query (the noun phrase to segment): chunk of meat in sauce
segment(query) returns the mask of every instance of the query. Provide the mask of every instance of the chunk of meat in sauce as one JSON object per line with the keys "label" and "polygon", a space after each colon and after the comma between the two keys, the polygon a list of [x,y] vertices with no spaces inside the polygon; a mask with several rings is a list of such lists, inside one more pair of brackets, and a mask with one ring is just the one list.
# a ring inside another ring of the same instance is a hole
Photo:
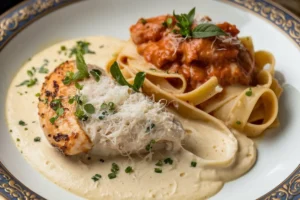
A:
{"label": "chunk of meat in sauce", "polygon": [[167,20],[168,15],[164,15],[162,16],[146,19],[140,19],[136,24],[131,26],[130,29],[131,37],[134,43],[136,44],[140,44],[151,41],[155,42],[156,41],[160,40],[163,36],[164,32],[166,28],[167,27],[163,26],[163,22]]}
{"label": "chunk of meat in sauce", "polygon": [[[138,53],[143,56],[146,61],[151,63],[157,67],[164,69],[170,72],[174,72],[182,74],[186,79],[188,83],[188,90],[194,89],[206,81],[213,76],[217,77],[221,85],[228,85],[237,84],[248,85],[252,83],[254,63],[254,61],[250,54],[245,48],[241,47],[237,38],[233,39],[238,43],[224,42],[216,38],[216,37],[192,39],[186,39],[182,38],[178,40],[178,36],[170,32],[176,23],[176,19],[173,18],[173,24],[168,29],[161,24],[170,16],[166,15],[148,19],[146,24],[139,22],[130,28],[132,40],[137,46]],[[232,37],[236,37],[239,32],[236,26],[226,22],[221,24],[217,24],[220,28],[231,35],[231,36],[224,38],[232,39]]]}

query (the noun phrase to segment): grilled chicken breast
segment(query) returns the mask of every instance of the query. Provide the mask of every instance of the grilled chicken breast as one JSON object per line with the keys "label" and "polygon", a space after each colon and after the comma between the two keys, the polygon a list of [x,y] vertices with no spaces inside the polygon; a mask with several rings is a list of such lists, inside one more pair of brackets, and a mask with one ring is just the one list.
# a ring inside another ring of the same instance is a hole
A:
{"label": "grilled chicken breast", "polygon": [[[75,62],[69,62],[67,61],[56,68],[50,75],[46,77],[41,90],[38,107],[40,120],[42,127],[44,131],[45,135],[52,146],[56,147],[60,150],[67,155],[74,155],[83,152],[89,151],[92,147],[92,143],[88,136],[82,128],[78,119],[74,114],[77,105],[68,103],[70,97],[73,97],[76,93],[76,88],[74,84],[66,85],[63,84],[63,80],[65,77],[67,72],[74,72],[76,68]],[[53,124],[51,123],[50,119],[57,116],[56,111],[51,108],[51,102],[56,99],[61,99],[61,105],[64,110],[63,115],[57,118]]]}
{"label": "grilled chicken breast", "polygon": [[[38,106],[40,119],[45,134],[51,144],[59,149],[66,155],[73,155],[89,151],[93,154],[97,154],[103,156],[122,155],[126,155],[149,152],[164,149],[170,151],[178,151],[181,147],[181,142],[184,137],[184,131],[179,121],[176,120],[174,115],[166,110],[164,105],[153,101],[141,93],[135,92],[127,86],[121,86],[105,73],[105,71],[93,65],[88,65],[88,71],[97,70],[101,75],[98,81],[92,76],[78,83],[82,86],[81,90],[77,89],[74,84],[64,85],[63,80],[67,73],[77,71],[75,62],[65,62],[55,69],[55,71],[47,77],[41,91],[40,101]],[[68,100],[75,97],[78,99],[71,103]],[[80,110],[83,117],[78,117],[77,110]],[[58,111],[58,107],[63,110],[63,114]]]}

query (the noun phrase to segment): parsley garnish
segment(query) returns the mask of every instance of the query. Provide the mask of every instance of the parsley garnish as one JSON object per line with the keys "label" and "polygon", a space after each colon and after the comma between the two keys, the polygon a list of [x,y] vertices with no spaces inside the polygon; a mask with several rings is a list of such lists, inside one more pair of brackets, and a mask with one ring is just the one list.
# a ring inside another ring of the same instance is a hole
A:
{"label": "parsley garnish", "polygon": [[156,141],[152,139],[149,143],[149,144],[146,145],[145,149],[149,152],[152,150],[153,146],[156,142]]}
{"label": "parsley garnish", "polygon": [[20,120],[19,123],[19,125],[24,126],[28,125],[22,120]]}
{"label": "parsley garnish", "polygon": [[95,182],[99,180],[99,179],[103,177],[99,174],[95,174],[91,179]]}
{"label": "parsley garnish", "polygon": [[147,20],[143,18],[140,19],[141,23],[145,25],[147,22]]}
{"label": "parsley garnish", "polygon": [[174,20],[170,17],[168,17],[166,21],[161,24],[166,27],[170,27],[172,25],[173,21]]}
{"label": "parsley garnish", "polygon": [[15,140],[18,142],[20,142],[20,139],[18,138]]}
{"label": "parsley garnish", "polygon": [[97,82],[99,82],[101,74],[102,74],[100,70],[96,69],[94,69],[90,71],[90,73],[94,78],[96,81]]}
{"label": "parsley garnish", "polygon": [[44,59],[44,63],[43,64],[39,69],[39,73],[43,73],[46,74],[50,71],[46,68],[44,68],[48,65],[49,61],[48,59]]}
{"label": "parsley garnish", "polygon": [[95,113],[95,107],[91,104],[86,104],[84,105],[84,109],[87,113],[91,114]]}
{"label": "parsley garnish", "polygon": [[129,166],[125,169],[125,173],[132,173],[133,171],[132,167],[130,166]]}
{"label": "parsley garnish", "polygon": [[111,172],[116,173],[119,171],[119,167],[116,163],[112,163],[112,165]]}
{"label": "parsley garnish", "polygon": [[162,173],[162,169],[160,168],[156,168],[153,170],[157,173]]}
{"label": "parsley garnish", "polygon": [[84,121],[88,120],[88,117],[82,109],[78,106],[77,107],[75,113],[75,115],[79,120]]}
{"label": "parsley garnish", "polygon": [[108,174],[109,179],[113,179],[117,177],[117,173],[119,172],[119,167],[116,163],[112,163],[112,165],[111,172],[113,173]]}
{"label": "parsley garnish", "polygon": [[66,72],[66,75],[64,79],[63,78],[63,83],[64,85],[68,85],[71,84],[71,83],[73,80],[74,73],[72,72]]}
{"label": "parsley garnish", "polygon": [[37,83],[37,79],[35,77],[34,79],[26,80],[22,82],[18,85],[15,87],[19,87],[25,85],[28,87],[31,87]]}
{"label": "parsley garnish", "polygon": [[196,167],[197,166],[197,162],[193,161],[191,163],[191,167]]}
{"label": "parsley garnish", "polygon": [[134,82],[134,84],[132,85],[127,82],[122,73],[117,62],[114,62],[111,67],[110,70],[110,72],[114,78],[119,84],[123,86],[126,85],[131,88],[135,91],[138,92],[141,87],[142,87],[145,77],[146,74],[143,72],[138,72],[135,77]]}
{"label": "parsley garnish", "polygon": [[31,70],[27,70],[27,74],[29,77],[33,77],[33,72]]}
{"label": "parsley garnish", "polygon": [[103,103],[102,103],[100,107],[102,111],[103,110],[108,108],[108,106],[105,102]]}
{"label": "parsley garnish", "polygon": [[164,161],[165,164],[169,164],[172,165],[173,164],[173,160],[170,158],[166,158]]}
{"label": "parsley garnish", "polygon": [[152,130],[155,126],[154,122],[153,124],[152,122],[148,127],[147,125],[146,132],[147,133],[148,133],[152,131]]}
{"label": "parsley garnish", "polygon": [[236,121],[237,126],[238,125],[241,125],[241,121]]}
{"label": "parsley garnish", "polygon": [[77,51],[76,56],[76,66],[78,71],[74,74],[73,72],[67,72],[65,78],[63,79],[63,83],[66,85],[68,85],[72,83],[73,82],[75,82],[75,87],[80,90],[82,89],[82,86],[78,83],[76,82],[81,80],[89,77],[88,69],[82,54],[80,51]]}
{"label": "parsley garnish", "polygon": [[75,86],[78,90],[82,90],[83,89],[83,85],[81,85],[77,82],[75,82]]}
{"label": "parsley garnish", "polygon": [[50,71],[48,69],[43,66],[39,69],[39,73],[43,73],[46,74]]}
{"label": "parsley garnish", "polygon": [[163,162],[164,161],[160,160],[154,165],[159,166],[163,166]]}
{"label": "parsley garnish", "polygon": [[113,102],[109,102],[108,105],[108,109],[111,111],[115,110],[115,104]]}
{"label": "parsley garnish", "polygon": [[34,140],[34,142],[40,142],[41,141],[41,137],[35,137]]}
{"label": "parsley garnish", "polygon": [[109,173],[111,174],[108,174],[109,179],[113,179],[117,177],[118,176],[114,173]]}
{"label": "parsley garnish", "polygon": [[244,94],[247,96],[252,96],[253,92],[252,94],[252,88],[248,88],[250,89]]}
{"label": "parsley garnish", "polygon": [[66,46],[62,46],[60,47],[61,51],[65,51],[66,50]]}
{"label": "parsley garnish", "polygon": [[95,52],[90,50],[89,47],[90,43],[89,42],[81,41],[77,41],[76,44],[76,46],[72,48],[70,53],[69,56],[70,58],[73,55],[77,55],[77,53],[81,53],[82,55],[87,54],[95,54]]}
{"label": "parsley garnish", "polygon": [[64,108],[63,108],[61,103],[61,99],[55,99],[50,102],[50,107],[56,112],[56,116],[51,118],[50,117],[50,121],[53,125],[57,119],[64,114]]}
{"label": "parsley garnish", "polygon": [[41,94],[40,93],[36,93],[35,95],[36,97],[40,97]]}

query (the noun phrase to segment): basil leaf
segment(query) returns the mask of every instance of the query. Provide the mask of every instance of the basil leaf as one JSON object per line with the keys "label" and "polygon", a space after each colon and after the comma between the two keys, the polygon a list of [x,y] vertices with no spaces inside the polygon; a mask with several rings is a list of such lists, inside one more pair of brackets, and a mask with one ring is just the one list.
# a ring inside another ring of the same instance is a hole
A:
{"label": "basil leaf", "polygon": [[138,91],[142,86],[144,82],[145,76],[146,74],[143,72],[138,72],[135,77],[133,86],[131,87],[136,91]]}
{"label": "basil leaf", "polygon": [[214,36],[225,35],[229,35],[222,30],[222,29],[217,26],[213,24],[207,23],[202,23],[204,24],[200,24],[193,29],[192,34],[193,38],[205,38]]}
{"label": "basil leaf", "polygon": [[192,24],[194,20],[195,12],[195,7],[188,13],[188,17],[190,24]]}
{"label": "basil leaf", "polygon": [[115,61],[111,67],[110,70],[110,72],[115,80],[121,85],[123,86],[126,85],[130,87],[132,86],[126,81],[126,80],[121,72],[121,71],[117,62]]}
{"label": "basil leaf", "polygon": [[86,104],[85,106],[84,104],[84,109],[87,113],[91,114],[95,113],[95,107],[91,104]]}
{"label": "basil leaf", "polygon": [[138,92],[138,91],[141,87],[143,84],[145,77],[146,74],[143,72],[138,72],[134,80],[134,84],[132,85],[128,83],[121,72],[121,71],[117,62],[114,62],[111,67],[110,70],[111,73],[113,77],[119,84],[123,86],[126,85],[131,88],[135,91]]}

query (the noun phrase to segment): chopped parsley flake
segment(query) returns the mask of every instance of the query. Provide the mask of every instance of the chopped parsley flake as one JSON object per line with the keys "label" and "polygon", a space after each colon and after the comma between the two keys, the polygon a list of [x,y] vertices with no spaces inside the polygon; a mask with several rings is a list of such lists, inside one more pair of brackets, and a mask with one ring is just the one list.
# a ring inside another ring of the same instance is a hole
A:
{"label": "chopped parsley flake", "polygon": [[50,71],[46,68],[45,67],[45,66],[43,66],[39,69],[39,73],[43,73],[46,74]]}
{"label": "chopped parsley flake", "polygon": [[111,174],[108,174],[109,179],[113,179],[117,177],[118,176],[114,173],[109,173]]}
{"label": "chopped parsley flake", "polygon": [[173,164],[173,160],[170,158],[166,158],[164,161],[165,164],[169,164],[172,165]]}
{"label": "chopped parsley flake", "polygon": [[34,140],[34,142],[40,142],[41,141],[41,137],[35,137]]}
{"label": "chopped parsley flake", "polygon": [[162,173],[162,169],[160,168],[156,168],[154,169],[155,173]]}
{"label": "chopped parsley flake", "polygon": [[115,109],[115,104],[113,102],[109,102],[108,104],[108,108],[111,112],[112,111]]}
{"label": "chopped parsley flake", "polygon": [[147,20],[143,18],[140,19],[141,23],[145,25],[147,22]]}
{"label": "chopped parsley flake", "polygon": [[149,152],[152,150],[153,146],[156,142],[156,141],[152,139],[149,143],[150,144],[147,144],[145,149]]}
{"label": "chopped parsley flake", "polygon": [[133,171],[132,167],[130,166],[128,166],[125,170],[126,173],[132,173]]}
{"label": "chopped parsley flake", "polygon": [[83,89],[83,85],[81,85],[77,82],[75,82],[75,86],[78,90],[82,90]]}
{"label": "chopped parsley flake", "polygon": [[15,140],[18,142],[20,142],[20,139],[18,138]]}
{"label": "chopped parsley flake", "polygon": [[79,120],[84,121],[88,120],[88,117],[82,109],[78,106],[77,106],[76,110],[75,115]]}
{"label": "chopped parsley flake", "polygon": [[248,96],[252,96],[253,92],[252,94],[252,88],[248,88],[250,89],[245,93],[247,97]]}
{"label": "chopped parsley flake", "polygon": [[71,53],[70,51],[69,57],[72,57],[72,55],[76,55],[78,51],[83,55],[86,54],[95,54],[95,52],[90,50],[89,48],[90,44],[89,42],[83,41],[77,41],[76,43],[76,47],[75,45],[72,49],[71,47]]}
{"label": "chopped parsley flake", "polygon": [[27,74],[29,77],[33,77],[34,74],[33,73],[31,70],[27,70]]}
{"label": "chopped parsley flake", "polygon": [[152,122],[148,127],[147,125],[146,132],[147,133],[151,132],[151,131],[155,126],[154,122],[153,124]]}
{"label": "chopped parsley flake", "polygon": [[99,179],[103,177],[99,174],[95,174],[91,179],[95,182],[99,180]]}
{"label": "chopped parsley flake", "polygon": [[91,114],[95,113],[95,107],[91,104],[86,104],[84,105],[84,109],[87,113]]}
{"label": "chopped parsley flake", "polygon": [[66,46],[62,45],[60,48],[62,52],[63,51],[67,50]]}
{"label": "chopped parsley flake", "polygon": [[164,161],[160,160],[154,165],[159,166],[161,166],[159,167],[163,166],[163,162]]}
{"label": "chopped parsley flake", "polygon": [[40,97],[42,95],[40,93],[36,93],[35,95],[36,97]]}
{"label": "chopped parsley flake", "polygon": [[50,117],[50,121],[53,125],[54,123],[58,118],[64,114],[64,108],[63,108],[61,103],[61,99],[55,99],[50,102],[50,107],[56,112],[56,116],[51,118]]}
{"label": "chopped parsley flake", "polygon": [[241,121],[236,121],[237,126],[238,125],[241,125]]}
{"label": "chopped parsley flake", "polygon": [[116,163],[112,163],[112,165],[111,172],[116,173],[119,171],[119,167]]}
{"label": "chopped parsley flake", "polygon": [[101,81],[100,80],[100,77],[102,73],[101,72],[101,71],[97,69],[94,69],[90,71],[90,73],[94,78],[96,81],[97,82]]}
{"label": "chopped parsley flake", "polygon": [[197,166],[197,162],[193,161],[191,163],[191,167],[196,167]]}
{"label": "chopped parsley flake", "polygon": [[26,80],[22,82],[18,85],[15,87],[18,87],[26,85],[27,87],[31,87],[37,83],[37,79],[35,77],[34,79]]}
{"label": "chopped parsley flake", "polygon": [[101,110],[107,109],[108,107],[107,103],[103,102],[105,103],[102,103],[100,109],[101,107]]}
{"label": "chopped parsley flake", "polygon": [[28,125],[22,120],[20,120],[19,123],[19,125],[24,126]]}

